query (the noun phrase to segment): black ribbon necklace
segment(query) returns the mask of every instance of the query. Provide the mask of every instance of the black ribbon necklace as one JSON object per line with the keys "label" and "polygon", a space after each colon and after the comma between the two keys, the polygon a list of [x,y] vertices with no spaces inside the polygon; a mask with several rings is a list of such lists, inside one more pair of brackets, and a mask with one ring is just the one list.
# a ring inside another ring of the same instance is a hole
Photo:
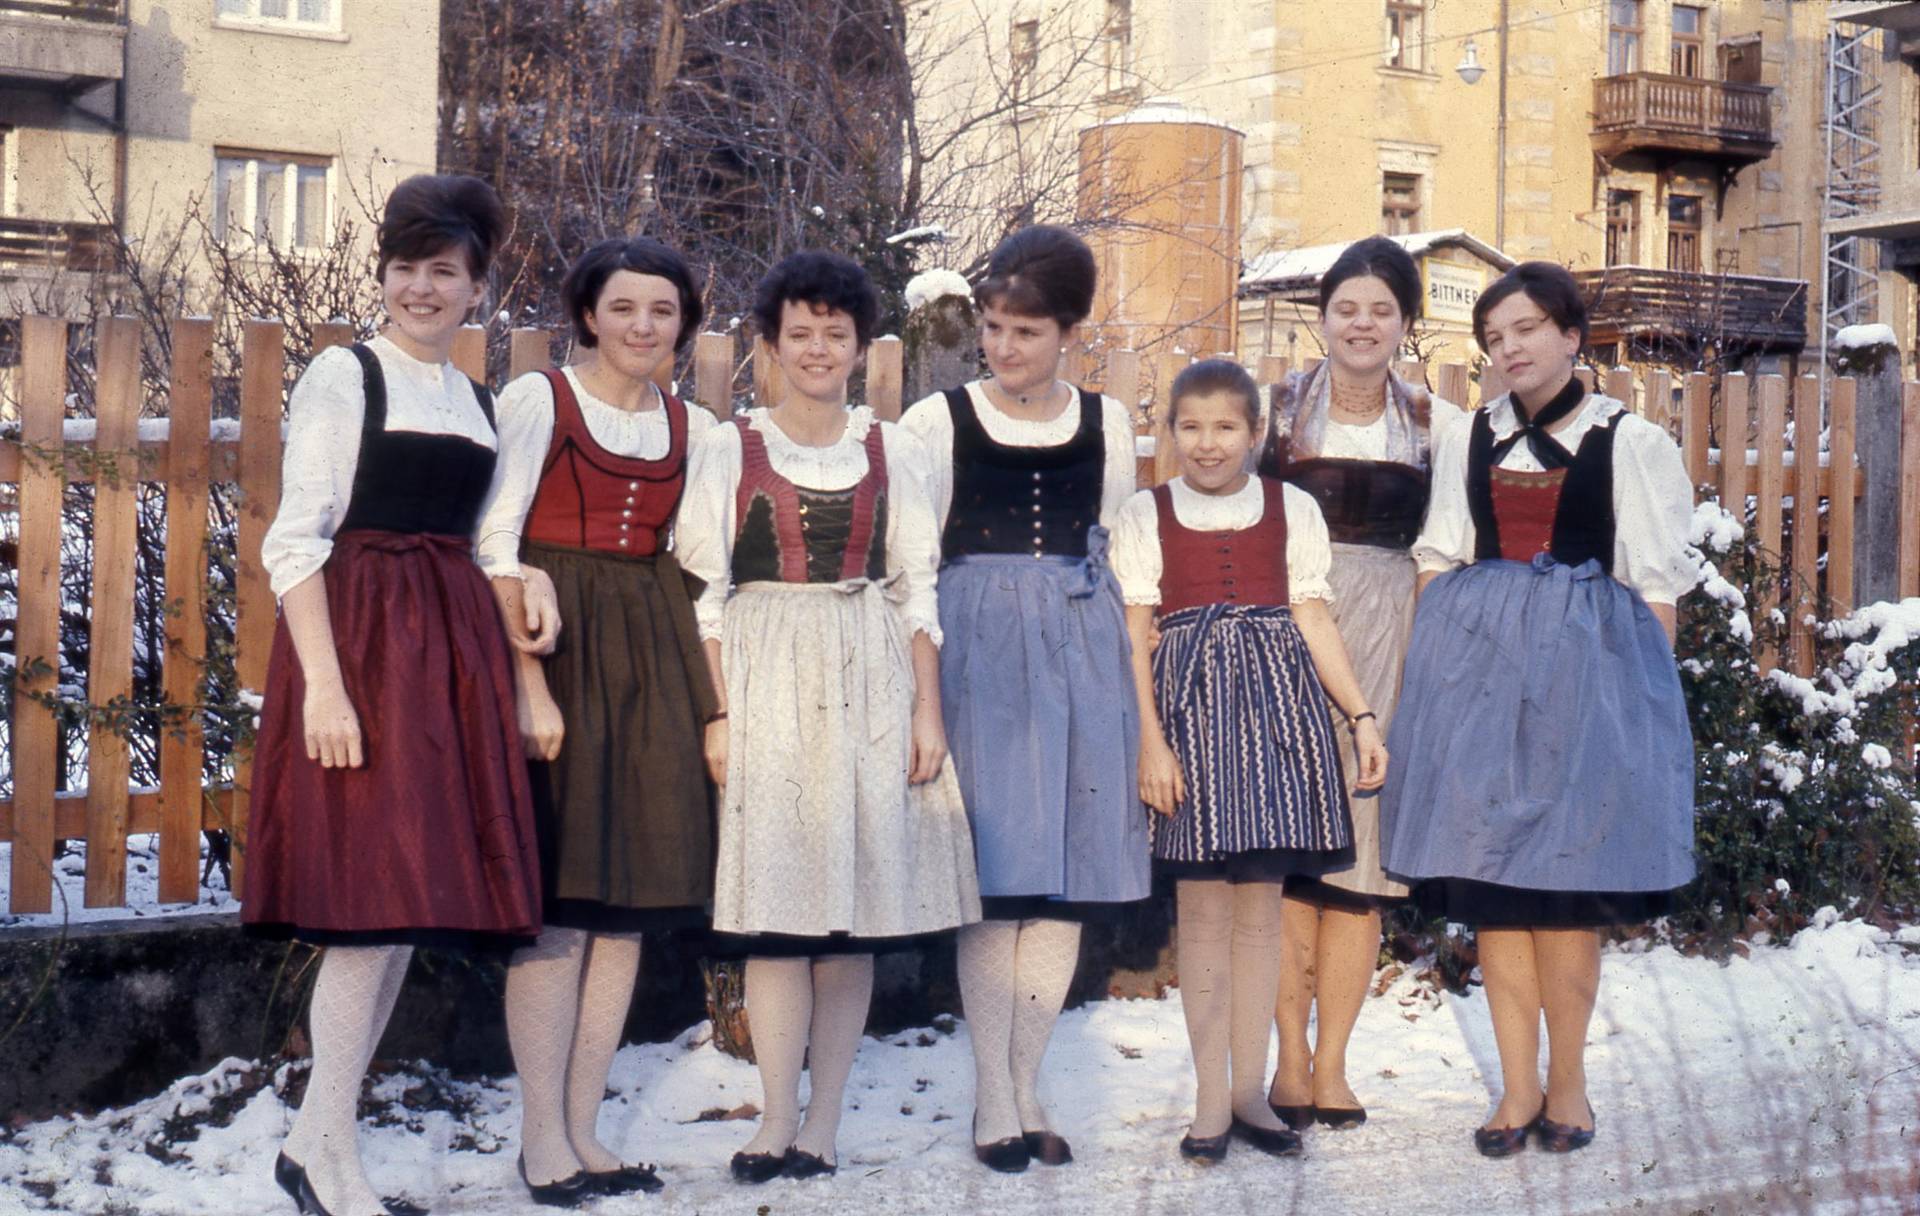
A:
{"label": "black ribbon necklace", "polygon": [[1572,376],[1561,390],[1534,416],[1530,417],[1527,409],[1517,394],[1510,394],[1509,400],[1520,429],[1493,444],[1491,455],[1495,467],[1524,438],[1535,458],[1546,471],[1572,467],[1575,455],[1549,433],[1549,429],[1572,414],[1586,398],[1585,387],[1577,376]]}

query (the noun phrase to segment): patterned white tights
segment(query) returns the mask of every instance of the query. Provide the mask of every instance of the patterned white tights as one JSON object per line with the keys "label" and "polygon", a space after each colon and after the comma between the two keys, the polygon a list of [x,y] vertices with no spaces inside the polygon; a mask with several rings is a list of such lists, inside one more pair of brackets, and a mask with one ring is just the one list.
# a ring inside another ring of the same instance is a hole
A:
{"label": "patterned white tights", "polygon": [[1081,925],[1049,918],[1020,921],[997,920],[966,926],[958,933],[957,956],[960,985],[976,1065],[975,1142],[982,1145],[1017,1136],[1022,1132],[1052,1130],[1037,1086],[1042,1062],[1078,963]]}
{"label": "patterned white tights", "polygon": [[[740,1150],[748,1155],[779,1154],[794,1146],[836,1164],[835,1140],[843,1106],[844,1091],[865,1026],[873,980],[873,955],[831,955],[812,958],[750,957],[746,965],[745,994],[751,1037],[763,1087],[762,1120],[756,1135]],[[810,1072],[811,1085],[804,1126],[800,1116],[799,1087],[803,1066]]]}

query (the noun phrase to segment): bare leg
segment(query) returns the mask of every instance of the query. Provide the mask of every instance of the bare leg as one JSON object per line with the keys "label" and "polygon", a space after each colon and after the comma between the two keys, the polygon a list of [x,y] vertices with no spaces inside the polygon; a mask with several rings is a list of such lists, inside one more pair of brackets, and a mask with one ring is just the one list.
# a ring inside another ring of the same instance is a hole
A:
{"label": "bare leg", "polygon": [[740,1151],[748,1155],[783,1154],[792,1145],[800,1124],[799,1090],[814,1002],[811,960],[805,957],[777,958],[750,956],[745,973],[746,1004],[754,1051],[763,1086],[762,1120],[757,1133]]}
{"label": "bare leg", "polygon": [[974,1139],[979,1144],[989,1144],[1020,1136],[1020,1118],[1013,1099],[1011,1052],[1016,947],[1019,937],[1018,921],[996,920],[961,927],[956,942],[958,976],[976,1071]]}
{"label": "bare leg", "polygon": [[1601,966],[1600,933],[1590,929],[1540,929],[1531,932],[1549,1043],[1547,1115],[1554,1122],[1585,1128],[1593,1127],[1587,1096],[1584,1057],[1587,1033],[1596,998]]}
{"label": "bare leg", "polygon": [[568,1141],[565,1111],[565,1086],[578,1016],[581,973],[586,957],[587,934],[583,930],[553,927],[545,928],[534,944],[515,951],[508,969],[506,987],[506,1022],[522,1094],[523,1118],[520,1149],[528,1183],[545,1186],[574,1176],[583,1167]]}
{"label": "bare leg", "polygon": [[1276,1106],[1306,1106],[1312,1102],[1314,1061],[1308,1033],[1310,1016],[1316,993],[1320,908],[1310,901],[1284,897],[1281,918],[1280,967],[1275,1013],[1278,1030],[1278,1053],[1276,1070],[1267,1099]]}
{"label": "bare leg", "polygon": [[1232,1003],[1231,948],[1233,901],[1229,884],[1223,880],[1183,880],[1176,883],[1176,933],[1179,985],[1196,1077],[1195,1113],[1188,1132],[1197,1139],[1216,1136],[1228,1131],[1232,1111],[1229,1060]]}
{"label": "bare leg", "polygon": [[580,983],[579,1011],[566,1078],[566,1129],[568,1142],[587,1171],[604,1174],[620,1169],[623,1160],[598,1140],[597,1124],[614,1055],[617,1051],[631,1001],[641,959],[641,936],[598,934],[590,939]]}
{"label": "bare leg", "polygon": [[1487,1127],[1506,1128],[1525,1126],[1538,1115],[1542,1098],[1538,1068],[1541,1010],[1540,987],[1532,934],[1528,930],[1480,928],[1477,934],[1479,957],[1501,1066],[1504,1094]]}
{"label": "bare leg", "polygon": [[1030,919],[1021,923],[1015,961],[1015,997],[1011,1041],[1011,1058],[1015,1101],[1022,1132],[1050,1131],[1051,1127],[1037,1089],[1043,1058],[1077,967],[1081,934],[1079,923],[1052,919]]}
{"label": "bare leg", "polygon": [[823,956],[811,962],[814,997],[808,1066],[811,1087],[804,1120],[793,1147],[812,1154],[832,1164],[837,1162],[836,1145],[837,1131],[844,1107],[844,1092],[865,1027],[870,1005],[874,974],[874,959],[871,954]]}
{"label": "bare leg", "polygon": [[1278,882],[1247,882],[1232,885],[1231,1000],[1231,1103],[1233,1115],[1244,1123],[1276,1131],[1285,1126],[1272,1112],[1265,1098],[1265,1066],[1281,966],[1280,940],[1283,896]]}
{"label": "bare leg", "polygon": [[1353,1110],[1362,1106],[1345,1077],[1348,1044],[1374,974],[1380,947],[1380,915],[1376,910],[1358,911],[1329,907],[1322,910],[1319,927],[1317,992],[1318,1006],[1313,1073],[1313,1103],[1321,1108]]}
{"label": "bare leg", "polygon": [[366,1066],[380,1037],[392,999],[384,993],[395,970],[403,978],[411,950],[405,946],[335,947],[326,949],[315,983],[308,1017],[314,1058],[305,1097],[282,1151],[304,1168],[316,1196],[329,1211],[354,1216],[386,1211],[365,1177],[357,1142],[357,1107]]}

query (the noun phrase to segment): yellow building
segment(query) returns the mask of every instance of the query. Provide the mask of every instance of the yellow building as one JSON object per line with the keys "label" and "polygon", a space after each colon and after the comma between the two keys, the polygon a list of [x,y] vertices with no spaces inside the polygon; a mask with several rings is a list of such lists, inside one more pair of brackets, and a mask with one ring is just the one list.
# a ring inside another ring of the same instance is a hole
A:
{"label": "yellow building", "polygon": [[[1920,234],[1915,178],[1914,76],[1899,33],[1913,4],[1823,4],[1757,0],[1064,0],[933,0],[915,11],[935,23],[951,10],[984,8],[1005,25],[1005,51],[987,46],[986,62],[1010,63],[1016,47],[1089,40],[1078,100],[1082,125],[1169,96],[1244,132],[1241,259],[1250,272],[1267,259],[1382,232],[1412,236],[1461,232],[1513,259],[1548,258],[1572,266],[1594,293],[1595,345],[1601,358],[1678,362],[1726,358],[1786,370],[1817,352],[1825,309],[1823,195],[1829,164],[1826,116],[1833,21],[1874,21],[1856,56],[1862,79],[1878,85],[1883,207],[1913,221],[1885,231],[1904,240]],[[1883,258],[1868,267],[1876,313],[1913,349],[1913,283]],[[1240,308],[1239,355],[1300,351],[1304,335],[1264,324],[1270,310],[1255,278]],[[1877,219],[1855,221],[1878,240]]]}
{"label": "yellow building", "polygon": [[438,5],[395,0],[0,0],[0,317],[38,308],[78,314],[86,309],[85,274],[100,267],[106,222],[148,238],[176,230],[197,210],[217,235],[294,250],[324,245],[342,217],[357,216],[356,195],[374,202],[399,178],[435,167],[438,88]]}

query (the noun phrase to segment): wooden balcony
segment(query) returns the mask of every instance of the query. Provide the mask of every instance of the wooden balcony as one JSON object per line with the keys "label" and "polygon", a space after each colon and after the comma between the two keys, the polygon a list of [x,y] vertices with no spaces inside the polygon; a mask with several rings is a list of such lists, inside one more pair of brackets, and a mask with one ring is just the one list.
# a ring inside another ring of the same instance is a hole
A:
{"label": "wooden balcony", "polygon": [[108,270],[112,263],[110,229],[105,225],[0,217],[0,276],[26,271],[87,273]]}
{"label": "wooden balcony", "polygon": [[1693,273],[1627,266],[1574,273],[1588,301],[1593,343],[1678,341],[1716,344],[1732,349],[1775,352],[1798,351],[1806,345],[1808,285],[1806,281],[1752,276]]}
{"label": "wooden balcony", "polygon": [[1771,131],[1770,85],[1735,83],[1647,72],[1638,72],[1595,80],[1592,144],[1599,156],[1611,161],[1630,154],[1648,154],[1658,160],[1705,159],[1733,169],[1765,159],[1777,147]]}
{"label": "wooden balcony", "polygon": [[123,49],[127,31],[123,0],[0,0],[0,82],[74,92],[123,77]]}

